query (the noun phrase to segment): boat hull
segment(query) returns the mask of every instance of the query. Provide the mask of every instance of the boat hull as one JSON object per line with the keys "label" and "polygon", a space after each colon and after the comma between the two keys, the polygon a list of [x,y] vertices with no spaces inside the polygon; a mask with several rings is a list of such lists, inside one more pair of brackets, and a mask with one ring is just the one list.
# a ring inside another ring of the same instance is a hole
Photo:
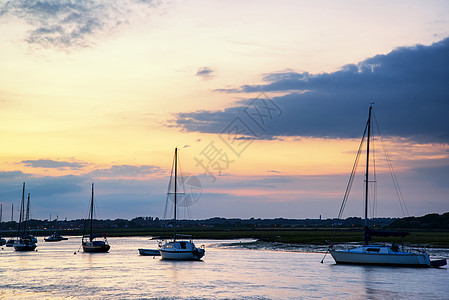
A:
{"label": "boat hull", "polygon": [[89,245],[83,245],[83,251],[89,253],[105,253],[109,251],[110,250],[110,246],[108,245],[95,246]]}
{"label": "boat hull", "polygon": [[337,264],[346,264],[369,265],[399,266],[410,267],[431,267],[431,263],[428,254],[424,253],[412,253],[406,252],[388,253],[369,253],[356,251],[362,248],[355,248],[357,249],[343,250],[330,250],[331,255]]}
{"label": "boat hull", "polygon": [[180,250],[176,251],[172,250],[167,250],[159,249],[162,259],[171,260],[201,260],[201,259],[204,255],[204,251],[203,249],[191,250]]}
{"label": "boat hull", "polygon": [[205,253],[205,248],[197,248],[192,241],[172,241],[164,244],[160,244],[159,249],[162,259],[171,260],[201,260]]}
{"label": "boat hull", "polygon": [[44,238],[44,241],[47,242],[58,242],[62,240],[60,239],[56,239]]}
{"label": "boat hull", "polygon": [[159,256],[161,255],[159,250],[155,249],[138,249],[140,255],[147,256]]}
{"label": "boat hull", "polygon": [[38,245],[32,244],[14,244],[13,248],[14,246],[15,251],[34,251],[37,246]]}
{"label": "boat hull", "polygon": [[68,240],[68,238],[44,238],[44,241],[47,242],[56,242],[64,240]]}

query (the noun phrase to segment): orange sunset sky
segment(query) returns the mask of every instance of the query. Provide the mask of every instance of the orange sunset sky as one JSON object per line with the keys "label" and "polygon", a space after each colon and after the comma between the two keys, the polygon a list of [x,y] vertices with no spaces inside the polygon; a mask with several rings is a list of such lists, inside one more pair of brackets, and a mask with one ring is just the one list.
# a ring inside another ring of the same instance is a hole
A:
{"label": "orange sunset sky", "polygon": [[[42,219],[54,217],[73,219],[86,217],[91,182],[95,182],[97,204],[101,218],[132,218],[138,216],[163,216],[167,188],[174,148],[179,147],[183,172],[197,177],[201,185],[201,197],[190,210],[193,218],[228,217],[255,218],[332,218],[337,216],[366,120],[370,103],[375,102],[374,110],[406,201],[409,215],[449,212],[449,39],[449,2],[442,1],[141,1],[25,1],[0,1],[0,202],[3,208],[3,221],[10,220],[11,204],[19,206],[22,182],[26,182],[31,198],[31,217]],[[402,213],[378,144],[378,206],[371,216],[403,217]],[[345,216],[362,216],[362,173],[355,181]],[[206,171],[206,152],[217,150],[215,159]],[[229,134],[235,128],[241,129],[230,143]]]}

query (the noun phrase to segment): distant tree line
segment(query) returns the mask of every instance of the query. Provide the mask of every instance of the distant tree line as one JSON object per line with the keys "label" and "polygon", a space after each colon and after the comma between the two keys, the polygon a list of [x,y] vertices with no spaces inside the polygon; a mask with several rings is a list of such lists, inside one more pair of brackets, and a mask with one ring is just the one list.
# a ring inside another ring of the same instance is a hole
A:
{"label": "distant tree line", "polygon": [[[363,227],[363,220],[358,217],[350,217],[346,219],[289,219],[281,218],[269,219],[253,218],[247,219],[215,217],[203,220],[177,220],[177,226],[184,227],[206,227],[229,228],[247,227],[270,228],[313,228],[342,227],[351,227],[358,228]],[[163,220],[156,217],[137,217],[130,220],[125,219],[105,220],[94,220],[96,228],[143,228],[170,227],[174,226],[172,220]],[[68,220],[39,220],[33,219],[28,222],[29,229],[33,230],[55,230],[59,229],[66,230],[78,230],[83,228],[84,224],[84,219]],[[374,225],[377,227],[384,227],[389,225],[398,220],[397,218],[376,218],[370,220],[370,225]],[[0,231],[13,231],[17,229],[17,222],[13,221],[0,223]]]}
{"label": "distant tree line", "polygon": [[[291,219],[279,218],[269,219],[253,218],[247,219],[214,217],[209,219],[201,220],[177,220],[177,226],[189,228],[198,227],[235,228],[241,227],[274,228],[328,228],[332,227],[351,228],[361,228],[365,225],[363,219],[359,217],[351,217],[344,219]],[[441,215],[436,213],[430,214],[420,217],[390,218],[374,218],[369,220],[369,225],[379,228],[408,229],[449,229],[449,212]],[[125,219],[105,220],[94,220],[96,228],[140,228],[173,227],[173,220],[163,220],[156,217],[137,217],[130,220]],[[29,229],[33,230],[78,230],[83,229],[84,223],[84,219],[69,220],[37,220],[33,219],[28,222]],[[17,229],[17,222],[13,221],[9,221],[0,223],[0,232],[10,232]]]}
{"label": "distant tree line", "polygon": [[440,215],[436,213],[429,214],[419,217],[406,217],[395,221],[389,225],[390,228],[399,229],[449,229],[449,212]]}

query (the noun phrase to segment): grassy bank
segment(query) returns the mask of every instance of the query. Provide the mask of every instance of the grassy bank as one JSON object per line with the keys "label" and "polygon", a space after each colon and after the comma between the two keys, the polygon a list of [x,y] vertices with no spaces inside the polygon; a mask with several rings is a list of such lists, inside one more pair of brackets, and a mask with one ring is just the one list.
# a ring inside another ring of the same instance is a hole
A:
{"label": "grassy bank", "polygon": [[[270,242],[276,242],[294,244],[313,244],[322,245],[331,240],[335,243],[352,242],[358,242],[363,241],[363,231],[355,229],[339,229],[335,231],[331,229],[325,228],[319,229],[315,228],[311,229],[285,228],[253,228],[244,227],[240,228],[188,228],[190,229],[179,228],[177,233],[191,235],[196,239],[229,239],[250,238]],[[410,231],[408,236],[403,239],[405,243],[417,244],[449,248],[449,230],[416,231]],[[148,236],[170,238],[173,233],[172,229],[160,228],[108,228],[103,231],[111,237],[140,236]],[[82,235],[82,230],[58,230],[61,235]],[[401,242],[402,239],[389,237],[385,238],[376,238],[372,241],[377,242]],[[33,231],[33,234],[40,236],[47,236],[52,233],[48,231]]]}

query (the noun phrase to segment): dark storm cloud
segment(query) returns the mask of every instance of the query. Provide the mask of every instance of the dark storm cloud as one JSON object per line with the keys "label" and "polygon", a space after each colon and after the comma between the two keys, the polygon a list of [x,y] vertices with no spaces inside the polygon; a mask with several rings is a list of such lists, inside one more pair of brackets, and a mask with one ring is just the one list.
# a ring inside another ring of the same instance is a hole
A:
{"label": "dark storm cloud", "polygon": [[213,76],[214,71],[210,68],[206,67],[202,67],[197,71],[195,75],[202,78],[202,79],[207,80],[212,78]]}
{"label": "dark storm cloud", "polygon": [[81,0],[74,1],[70,0],[44,0],[38,1],[16,0],[14,1],[8,1],[4,4],[0,6],[0,18],[5,16],[12,15],[22,19],[32,27],[25,40],[30,44],[37,44],[46,48],[58,48],[83,47],[90,46],[98,35],[112,31],[122,25],[128,23],[132,17],[133,7],[140,11],[152,8],[158,4],[154,1],[130,0],[117,2]]}
{"label": "dark storm cloud", "polygon": [[[263,85],[244,85],[237,89],[224,89],[216,91],[232,93],[267,92],[286,92],[287,94],[272,99],[285,113],[267,128],[265,138],[284,136],[298,136],[340,138],[359,137],[367,115],[369,103],[375,101],[375,111],[384,135],[405,137],[421,142],[449,142],[449,38],[436,43],[426,47],[421,45],[399,48],[385,55],[378,55],[367,59],[357,64],[350,64],[333,73],[311,74],[307,73],[283,72],[272,73],[265,76]],[[176,122],[186,130],[210,133],[220,133],[245,107],[251,100],[242,101],[236,106],[220,111],[200,111],[178,114]]]}
{"label": "dark storm cloud", "polygon": [[25,160],[20,162],[26,166],[27,166],[35,168],[47,168],[66,169],[66,168],[73,169],[79,169],[83,168],[86,164],[85,163],[75,162],[60,161],[41,159],[39,160]]}

